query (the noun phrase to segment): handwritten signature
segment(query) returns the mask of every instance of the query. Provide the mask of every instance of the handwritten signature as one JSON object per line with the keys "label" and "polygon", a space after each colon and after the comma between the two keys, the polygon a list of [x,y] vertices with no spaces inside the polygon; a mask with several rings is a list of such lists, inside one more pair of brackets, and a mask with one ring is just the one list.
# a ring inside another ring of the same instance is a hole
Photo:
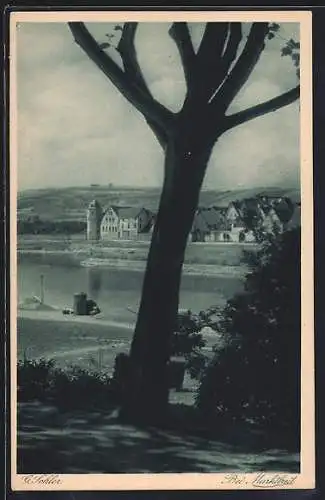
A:
{"label": "handwritten signature", "polygon": [[[220,484],[224,486],[235,487],[247,489],[250,487],[255,488],[262,488],[267,489],[292,487],[299,475],[297,475],[274,473],[264,473],[260,472],[254,477],[243,474],[233,473],[225,474]],[[59,474],[30,474],[28,475],[23,475],[22,479],[25,484],[30,486],[37,485],[46,487],[47,486],[58,486],[64,483]]]}
{"label": "handwritten signature", "polygon": [[60,485],[62,484],[62,480],[58,474],[30,474],[28,475],[24,475],[23,474],[22,479],[25,484],[32,485],[36,485],[51,486]]}
{"label": "handwritten signature", "polygon": [[296,475],[293,476],[288,474],[273,474],[261,473],[252,481],[252,485],[265,488],[284,487],[293,485],[296,480],[298,476]]}
{"label": "handwritten signature", "polygon": [[249,486],[268,489],[275,488],[284,488],[293,485],[297,479],[298,475],[283,474],[263,473],[258,473],[253,479],[242,474],[232,473],[230,474],[226,474],[221,483],[231,486],[245,487]]}

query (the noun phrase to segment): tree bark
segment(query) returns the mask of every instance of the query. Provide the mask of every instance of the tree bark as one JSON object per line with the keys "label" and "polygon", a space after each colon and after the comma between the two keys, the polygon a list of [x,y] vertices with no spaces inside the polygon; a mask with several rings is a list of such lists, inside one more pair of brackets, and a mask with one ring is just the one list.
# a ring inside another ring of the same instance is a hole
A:
{"label": "tree bark", "polygon": [[193,126],[184,125],[184,121],[168,144],[166,155],[165,177],[156,221],[148,257],[142,292],[142,297],[130,353],[128,391],[122,410],[121,415],[131,419],[155,423],[165,420],[168,404],[169,389],[168,384],[168,361],[170,357],[170,345],[173,332],[175,333],[179,301],[179,291],[185,251],[208,161],[216,138],[205,128],[199,135]]}

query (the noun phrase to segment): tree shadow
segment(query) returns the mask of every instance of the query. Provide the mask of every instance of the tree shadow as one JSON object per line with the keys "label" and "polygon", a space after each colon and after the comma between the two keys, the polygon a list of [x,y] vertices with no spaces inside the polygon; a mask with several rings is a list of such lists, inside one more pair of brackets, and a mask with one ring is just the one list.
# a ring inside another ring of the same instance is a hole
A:
{"label": "tree shadow", "polygon": [[26,413],[26,419],[21,415],[18,433],[17,472],[21,474],[74,473],[187,473],[255,471],[260,470],[297,471],[299,464],[295,456],[279,450],[263,454],[235,444],[226,443],[225,440],[210,440],[205,437],[176,432],[169,429],[160,429],[153,427],[136,426],[120,422],[112,412],[101,413],[97,412],[76,412],[63,415],[56,411],[42,413],[42,417],[37,417],[35,410],[30,409]]}

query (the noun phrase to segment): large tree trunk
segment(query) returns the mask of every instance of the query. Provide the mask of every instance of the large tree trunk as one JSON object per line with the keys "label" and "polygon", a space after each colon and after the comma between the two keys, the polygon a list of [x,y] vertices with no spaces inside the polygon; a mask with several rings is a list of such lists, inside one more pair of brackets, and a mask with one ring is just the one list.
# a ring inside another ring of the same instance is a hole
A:
{"label": "large tree trunk", "polygon": [[138,317],[130,353],[129,376],[126,399],[121,414],[135,420],[154,422],[165,420],[169,393],[167,370],[171,338],[176,326],[179,298],[179,290],[185,251],[207,165],[215,139],[205,133],[197,134],[194,142],[190,137],[186,126],[169,141],[166,154],[165,177],[156,221],[147,262]]}

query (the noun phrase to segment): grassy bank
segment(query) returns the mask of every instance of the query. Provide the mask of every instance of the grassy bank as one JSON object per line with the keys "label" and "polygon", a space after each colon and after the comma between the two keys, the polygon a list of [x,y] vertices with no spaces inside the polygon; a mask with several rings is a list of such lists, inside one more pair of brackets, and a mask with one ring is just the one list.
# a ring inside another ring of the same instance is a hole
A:
{"label": "grassy bank", "polygon": [[109,322],[93,320],[85,321],[74,321],[70,319],[66,319],[59,313],[54,317],[45,314],[25,312],[19,312],[17,320],[18,351],[17,355],[21,361],[25,356],[29,359],[54,359],[58,367],[65,369],[72,365],[78,365],[81,369],[104,370],[108,373],[112,372],[115,357],[118,352],[127,352],[132,337],[133,329]]}
{"label": "grassy bank", "polygon": [[[88,258],[99,259],[106,259],[112,261],[145,262],[148,256],[149,242],[131,241],[103,241],[93,244],[77,237],[73,238],[69,241],[60,238],[26,237],[20,236],[18,243],[18,253],[21,255],[48,255],[54,259],[63,256],[71,257],[72,261],[79,262]],[[187,265],[212,265],[226,267],[237,267],[241,266],[242,253],[244,249],[253,249],[257,246],[253,244],[219,243],[189,243],[186,250],[184,263]]]}
{"label": "grassy bank", "polygon": [[[94,373],[103,373],[111,377],[117,353],[128,353],[133,332],[133,325],[122,324],[110,320],[80,317],[68,319],[58,313],[40,313],[32,311],[19,311],[18,322],[18,359],[21,363],[24,359],[43,359],[47,361],[52,359],[58,369],[68,370],[73,366],[77,366],[82,370]],[[194,390],[197,384],[186,371],[184,383],[184,392],[178,393],[171,392],[170,397],[171,402],[193,404],[194,398]],[[211,332],[204,332],[203,337],[206,343],[204,350],[205,355],[212,356],[212,346],[218,343],[219,339],[218,334]]]}

